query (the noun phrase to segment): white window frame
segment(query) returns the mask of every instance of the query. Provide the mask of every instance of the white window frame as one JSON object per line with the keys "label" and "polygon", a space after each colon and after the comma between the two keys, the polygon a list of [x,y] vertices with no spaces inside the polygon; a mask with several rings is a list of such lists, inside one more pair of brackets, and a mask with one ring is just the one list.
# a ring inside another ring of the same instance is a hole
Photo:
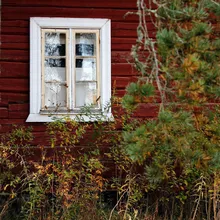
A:
{"label": "white window frame", "polygon": [[108,19],[100,19],[68,18],[55,18],[35,17],[31,17],[30,20],[30,112],[26,122],[49,122],[53,121],[53,117],[51,117],[51,114],[41,113],[42,89],[42,80],[41,76],[42,70],[42,57],[41,48],[42,44],[41,35],[41,29],[57,29],[55,28],[66,29],[70,28],[73,29],[89,29],[87,30],[96,29],[100,30],[100,85],[101,103],[102,103],[101,109],[101,113],[94,113],[94,117],[83,115],[79,117],[79,113],[69,112],[64,113],[54,112],[52,116],[60,118],[67,116],[74,120],[81,120],[86,122],[98,120],[108,121],[113,119],[111,108],[106,109],[106,105],[108,105],[111,99],[111,21]]}

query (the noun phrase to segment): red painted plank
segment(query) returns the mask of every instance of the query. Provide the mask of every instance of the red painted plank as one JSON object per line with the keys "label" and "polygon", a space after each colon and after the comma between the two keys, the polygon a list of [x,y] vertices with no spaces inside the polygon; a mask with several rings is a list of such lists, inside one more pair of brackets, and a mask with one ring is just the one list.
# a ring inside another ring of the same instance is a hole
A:
{"label": "red painted plank", "polygon": [[2,93],[1,91],[0,93],[0,107],[8,107],[8,101]]}
{"label": "red painted plank", "polygon": [[8,116],[8,109],[6,108],[0,108],[0,118],[7,118]]}
{"label": "red painted plank", "polygon": [[0,123],[0,132],[1,134],[10,132],[11,128],[11,125],[1,125]]}
{"label": "red painted plank", "polygon": [[112,65],[112,76],[136,76],[137,74],[137,72],[134,67],[130,64],[119,64],[115,63],[113,64]]}
{"label": "red painted plank", "polygon": [[10,112],[9,113],[8,118],[11,119],[25,119],[26,120],[29,114],[29,112],[25,111],[12,111]]}
{"label": "red painted plank", "polygon": [[29,98],[29,94],[28,93],[24,94],[26,93],[16,93],[18,92],[14,93],[2,92],[0,94],[0,101],[2,101],[8,104],[9,103],[21,103],[28,102]]}
{"label": "red painted plank", "polygon": [[21,49],[21,48],[25,50],[29,50],[29,43],[3,43],[1,46],[2,49],[8,49],[17,50]]}
{"label": "red painted plank", "polygon": [[[138,22],[128,22],[127,23],[126,18],[124,22],[117,22],[113,21],[111,24],[112,29],[127,30],[135,30],[135,31],[137,30]],[[147,21],[147,27],[149,31],[155,31],[156,29],[154,25],[150,20],[148,23]]]}
{"label": "red painted plank", "polygon": [[3,35],[2,33],[1,37],[1,41],[3,44],[6,43],[25,43],[29,42],[29,37],[28,35],[24,36],[26,35],[17,35],[16,33],[13,35]]}
{"label": "red painted plank", "polygon": [[136,37],[134,38],[126,38],[122,37],[124,38],[116,37],[111,37],[111,43],[114,44],[134,44],[135,43],[137,38]]}
{"label": "red painted plank", "polygon": [[130,52],[118,51],[113,51],[111,55],[111,62],[114,63],[128,63],[129,60],[131,63],[132,59],[132,56],[131,58]]}
{"label": "red painted plank", "polygon": [[20,35],[24,34],[28,34],[29,32],[29,28],[23,27],[4,27],[4,25],[1,29],[1,33],[6,35],[9,34],[13,34],[15,33]]}
{"label": "red painted plank", "polygon": [[29,61],[29,51],[21,50],[8,50],[2,49],[1,52],[1,60],[8,61],[21,61],[25,62]]}
{"label": "red painted plank", "polygon": [[[119,88],[115,89],[114,94],[115,96],[119,97],[123,97],[125,94],[126,93],[125,88],[119,89],[121,88],[117,89]],[[113,89],[114,91],[114,86]]]}
{"label": "red painted plank", "polygon": [[2,3],[3,6],[41,6],[48,7],[46,6],[56,7],[54,6],[63,7],[82,7],[86,8],[90,7],[99,8],[125,8],[127,9],[134,8],[135,10],[136,6],[136,1],[134,0],[119,0],[121,1],[115,0],[108,1],[92,0],[94,1],[88,0],[84,0],[78,1],[68,0],[62,1],[52,0],[48,1],[42,0],[35,1],[27,0],[18,0],[20,1],[12,0],[3,0]]}
{"label": "red painted plank", "polygon": [[[121,30],[113,29],[112,32],[112,36],[115,37],[126,37],[133,38],[137,37],[137,33],[136,30]],[[149,37],[151,38],[155,38],[156,34],[156,31],[152,31],[150,32],[149,33]]]}
{"label": "red painted plank", "polygon": [[120,51],[118,50],[125,51],[130,51],[132,46],[132,44],[122,44],[118,43],[120,44],[112,44],[111,46],[111,50],[114,51]]}
{"label": "red painted plank", "polygon": [[117,89],[120,88],[124,88],[131,82],[133,82],[137,80],[136,77],[112,77],[112,88],[116,87]]}
{"label": "red painted plank", "polygon": [[[113,21],[138,21],[138,16],[134,14],[124,17],[124,16],[127,12],[127,10],[117,10],[108,8],[106,9],[102,9],[96,8],[98,9],[90,8],[55,8],[51,9],[51,7],[2,7],[2,20],[27,20],[31,17],[40,17],[38,16],[45,17],[68,17],[89,18],[108,18],[112,20]],[[147,20],[150,20],[150,17],[148,17]]]}
{"label": "red painted plank", "polygon": [[14,124],[19,125],[23,125],[25,123],[26,119],[23,119],[19,118],[21,119],[1,119],[1,124],[4,125],[13,125]]}
{"label": "red painted plank", "polygon": [[33,128],[33,132],[46,132],[47,128],[48,127],[44,124],[40,123],[28,123],[28,126],[31,126]]}
{"label": "red painted plank", "polygon": [[143,103],[141,104],[139,104],[137,110],[134,112],[135,116],[140,117],[156,117],[158,115],[159,109],[159,105],[155,104],[147,103],[148,104]]}
{"label": "red painted plank", "polygon": [[28,63],[21,63],[1,62],[0,65],[1,70],[0,74],[0,78],[27,78],[29,75],[29,67]]}
{"label": "red painted plank", "polygon": [[1,27],[24,27],[28,28],[29,26],[29,21],[19,20],[14,20],[12,21],[2,21],[1,23]]}
{"label": "red painted plank", "polygon": [[0,91],[4,91],[17,92],[24,92],[29,91],[29,84],[27,79],[8,79],[0,78]]}
{"label": "red painted plank", "polygon": [[9,107],[9,111],[28,111],[29,109],[29,104],[25,103],[21,104],[10,104]]}

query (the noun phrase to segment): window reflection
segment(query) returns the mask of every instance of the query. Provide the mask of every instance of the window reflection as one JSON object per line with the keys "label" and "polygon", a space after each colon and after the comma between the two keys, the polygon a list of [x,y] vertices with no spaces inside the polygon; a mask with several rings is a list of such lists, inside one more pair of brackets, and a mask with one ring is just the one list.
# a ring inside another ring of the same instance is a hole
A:
{"label": "window reflection", "polygon": [[65,34],[61,33],[45,33],[45,55],[48,56],[65,56],[66,53],[65,48]]}
{"label": "window reflection", "polygon": [[79,56],[94,56],[95,54],[95,48],[96,34],[94,33],[77,33],[76,36],[76,45],[75,47],[76,51],[76,55]]}

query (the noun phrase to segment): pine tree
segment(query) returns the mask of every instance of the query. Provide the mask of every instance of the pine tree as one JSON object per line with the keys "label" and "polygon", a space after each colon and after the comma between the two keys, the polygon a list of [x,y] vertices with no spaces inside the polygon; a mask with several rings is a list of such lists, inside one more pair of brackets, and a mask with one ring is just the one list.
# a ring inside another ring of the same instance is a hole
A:
{"label": "pine tree", "polygon": [[[155,103],[158,98],[156,94],[160,94],[160,109],[157,120],[143,120],[131,130],[124,132],[124,149],[134,164],[144,167],[143,184],[143,190],[155,193],[161,200],[165,201],[164,207],[171,201],[176,201],[176,216],[195,219],[198,212],[197,208],[186,209],[185,214],[183,206],[187,207],[187,203],[193,204],[195,197],[198,205],[203,205],[201,197],[206,191],[206,202],[213,206],[212,214],[210,210],[206,217],[217,219],[217,198],[220,194],[220,174],[219,170],[220,164],[220,111],[218,105],[220,94],[220,33],[214,27],[215,22],[219,19],[220,5],[217,1],[209,0],[159,0],[149,1],[147,5],[141,0],[137,0],[138,7],[139,25],[137,29],[138,40],[132,48],[131,52],[134,61],[134,65],[139,72],[138,82],[130,84],[127,88],[127,94],[123,97],[122,104],[130,113],[141,103],[149,101],[149,97],[154,97]],[[146,22],[147,15],[151,18],[157,29],[156,38],[150,38]],[[214,108],[210,109],[208,103],[216,103]],[[196,197],[191,196],[196,193]]]}

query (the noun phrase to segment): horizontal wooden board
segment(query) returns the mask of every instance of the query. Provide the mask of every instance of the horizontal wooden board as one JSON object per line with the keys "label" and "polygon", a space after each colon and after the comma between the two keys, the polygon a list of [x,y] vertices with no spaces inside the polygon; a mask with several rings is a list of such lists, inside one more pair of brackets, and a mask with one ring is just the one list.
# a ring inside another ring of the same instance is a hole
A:
{"label": "horizontal wooden board", "polygon": [[[124,37],[133,38],[137,37],[137,33],[136,30],[122,30],[112,29],[112,36],[115,37]],[[150,32],[149,33],[149,37],[151,38],[155,38],[156,34],[156,31],[152,31]]]}
{"label": "horizontal wooden board", "polygon": [[16,93],[17,92],[24,92],[29,91],[29,83],[28,79],[12,79],[4,78],[0,78],[0,89],[1,93],[3,91],[8,91]]}
{"label": "horizontal wooden board", "polygon": [[23,27],[7,27],[3,26],[1,29],[1,33],[6,35],[9,34],[20,34],[18,35],[28,34],[29,32],[29,28]]}
{"label": "horizontal wooden board", "polygon": [[135,69],[131,64],[127,63],[122,64],[120,63],[116,64],[118,63],[112,63],[112,76],[135,76],[137,75],[137,71]]}
{"label": "horizontal wooden board", "polygon": [[113,75],[112,80],[112,88],[116,87],[117,89],[120,88],[124,88],[131,82],[136,81],[136,77],[114,77]]}
{"label": "horizontal wooden board", "polygon": [[28,78],[29,76],[29,64],[27,63],[22,63],[16,62],[18,63],[5,62],[1,62],[0,65],[1,70],[0,73],[0,78]]}
{"label": "horizontal wooden board", "polygon": [[40,0],[37,1],[23,0],[18,1],[14,0],[3,0],[2,3],[3,6],[7,5],[12,6],[42,6],[46,7],[49,6],[53,7],[57,6],[62,7],[86,7],[84,8],[91,7],[97,8],[101,7],[106,8],[104,7],[109,7],[118,8],[116,7],[123,8],[135,8],[136,6],[136,2],[132,0],[124,1],[126,0],[118,1],[117,0],[105,1],[96,0],[90,1],[86,0],[76,1],[68,0],[62,1],[52,0],[48,1]]}
{"label": "horizontal wooden board", "polygon": [[[127,22],[126,19],[122,22],[114,22],[116,21],[111,22],[111,27],[112,29],[121,30],[137,30],[138,24],[139,24],[138,20],[137,22]],[[148,30],[151,31],[157,30],[156,29],[154,25],[151,21],[150,21],[146,23],[147,25]]]}
{"label": "horizontal wooden board", "polygon": [[134,0],[119,0],[121,1],[116,0],[104,1],[96,0],[90,1],[92,0],[83,0],[79,1],[69,0],[62,1],[52,0],[48,1],[42,0],[35,1],[31,0],[18,0],[20,1],[12,0],[2,0],[2,5],[5,6],[35,6],[54,7],[76,7],[91,8],[89,7],[96,8],[113,8],[132,9],[136,9],[136,1]]}
{"label": "horizontal wooden board", "polygon": [[13,92],[9,93],[11,92],[0,92],[0,101],[7,103],[7,105],[10,103],[24,103],[29,101],[29,92],[25,93],[20,93],[11,91]]}
{"label": "horizontal wooden board", "polygon": [[1,27],[23,27],[28,28],[29,26],[29,21],[22,20],[18,20],[4,21],[4,19],[1,23]]}
{"label": "horizontal wooden board", "polygon": [[9,104],[9,111],[28,111],[29,109],[29,104],[28,103],[24,103],[22,104]]}
{"label": "horizontal wooden board", "polygon": [[135,44],[136,42],[137,37],[136,39],[136,37],[132,38],[117,37],[111,37],[111,43],[114,44]]}
{"label": "horizontal wooden board", "polygon": [[[95,8],[72,8],[66,7],[68,8],[61,7],[63,8],[58,8],[54,7],[53,10],[49,7],[40,7],[36,6],[34,7],[2,7],[2,20],[29,20],[30,17],[57,17],[90,18],[107,18],[112,20],[113,21],[136,21],[138,20],[138,16],[134,14],[124,17],[124,16],[127,12],[127,10],[107,8],[105,9],[99,8],[93,9]],[[150,20],[149,16],[147,20]]]}
{"label": "horizontal wooden board", "polygon": [[10,112],[9,110],[9,113],[8,118],[11,119],[25,119],[26,120],[29,114],[29,112],[27,111],[12,111]]}
{"label": "horizontal wooden board", "polygon": [[7,43],[25,43],[29,42],[29,36],[27,35],[19,35],[15,33],[12,35],[6,35],[2,34],[1,36],[1,40],[2,44]]}
{"label": "horizontal wooden board", "polygon": [[142,117],[156,117],[158,114],[159,110],[159,106],[158,104],[154,104],[146,103],[148,104],[143,103],[141,104],[139,104],[135,112],[134,111],[135,116]]}
{"label": "horizontal wooden board", "polygon": [[124,96],[126,92],[125,88],[119,88],[114,90],[114,86],[113,88],[115,96],[120,97],[120,98]]}
{"label": "horizontal wooden board", "polygon": [[16,119],[11,119],[7,118],[9,119],[1,119],[1,124],[4,125],[24,125],[25,124],[25,120],[27,120],[22,118]]}
{"label": "horizontal wooden board", "polygon": [[0,118],[2,119],[3,118],[7,118],[8,116],[8,110],[9,109],[5,108],[0,107]]}
{"label": "horizontal wooden board", "polygon": [[1,49],[7,49],[18,50],[22,48],[24,50],[29,50],[29,43],[17,43],[9,42],[7,43],[2,43],[1,45]]}
{"label": "horizontal wooden board", "polygon": [[29,61],[29,51],[21,50],[10,50],[2,49],[1,52],[1,60],[4,61],[14,61],[25,62]]}
{"label": "horizontal wooden board", "polygon": [[6,125],[0,124],[0,133],[4,135],[6,133],[10,132],[11,128],[11,125]]}
{"label": "horizontal wooden board", "polygon": [[127,52],[123,51],[114,51],[113,53],[112,51],[111,62],[114,63],[127,63],[129,62],[127,61],[132,62],[132,58],[129,50],[129,52],[125,51]]}

